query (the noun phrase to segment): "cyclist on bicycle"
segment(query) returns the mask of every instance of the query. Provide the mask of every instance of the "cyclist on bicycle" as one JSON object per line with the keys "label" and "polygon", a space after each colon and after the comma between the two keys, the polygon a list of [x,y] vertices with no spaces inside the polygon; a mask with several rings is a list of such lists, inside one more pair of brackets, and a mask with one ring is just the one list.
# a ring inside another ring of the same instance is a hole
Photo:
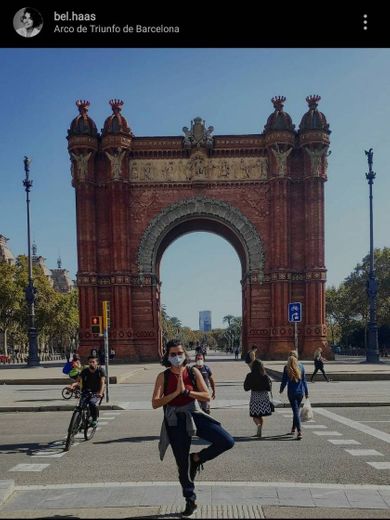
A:
{"label": "cyclist on bicycle", "polygon": [[96,356],[90,355],[88,358],[88,367],[83,369],[79,375],[76,382],[70,386],[74,389],[79,383],[81,386],[81,398],[86,397],[92,392],[88,400],[92,421],[91,426],[94,427],[97,425],[98,415],[98,406],[104,393],[106,375],[103,367],[98,367],[98,361]]}

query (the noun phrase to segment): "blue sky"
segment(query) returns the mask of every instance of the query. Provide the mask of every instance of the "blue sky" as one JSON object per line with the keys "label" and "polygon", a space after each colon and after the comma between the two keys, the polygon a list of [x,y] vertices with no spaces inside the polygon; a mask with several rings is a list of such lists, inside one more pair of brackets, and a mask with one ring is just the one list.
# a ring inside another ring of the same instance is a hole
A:
{"label": "blue sky", "polygon": [[[339,284],[368,251],[368,188],[364,173],[368,170],[364,149],[374,148],[374,169],[377,173],[374,189],[375,217],[375,246],[389,246],[390,140],[390,49],[0,49],[0,97],[2,127],[0,145],[0,233],[10,238],[9,244],[15,255],[26,251],[25,194],[22,186],[24,154],[32,156],[31,173],[34,182],[32,196],[32,227],[39,254],[47,258],[48,267],[54,268],[59,254],[73,277],[77,269],[74,190],[71,186],[66,134],[70,122],[77,113],[74,100],[81,98],[91,100],[90,114],[100,129],[111,110],[107,101],[115,96],[125,101],[123,112],[136,135],[180,135],[182,126],[190,126],[190,120],[199,115],[216,128],[214,134],[261,133],[272,108],[270,100],[275,94],[287,96],[285,108],[297,126],[307,108],[305,96],[316,93],[322,96],[319,108],[325,113],[332,131],[326,199],[326,263],[328,270],[328,284]],[[163,299],[169,314],[177,316],[187,325],[197,328],[199,310],[208,309],[213,312],[213,326],[220,326],[223,315],[241,313],[239,260],[232,247],[222,239],[211,234],[197,233],[180,238],[169,247],[162,260]]]}

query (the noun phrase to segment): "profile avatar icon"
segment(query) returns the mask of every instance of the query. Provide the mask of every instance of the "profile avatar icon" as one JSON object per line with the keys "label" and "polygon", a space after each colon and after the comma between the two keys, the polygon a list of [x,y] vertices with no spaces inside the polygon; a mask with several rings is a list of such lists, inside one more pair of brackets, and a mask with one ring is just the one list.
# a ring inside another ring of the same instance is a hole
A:
{"label": "profile avatar icon", "polygon": [[21,36],[27,38],[33,37],[39,34],[42,28],[43,24],[43,19],[41,14],[35,9],[30,7],[26,7],[17,11],[14,17],[13,22],[14,28],[17,33]]}

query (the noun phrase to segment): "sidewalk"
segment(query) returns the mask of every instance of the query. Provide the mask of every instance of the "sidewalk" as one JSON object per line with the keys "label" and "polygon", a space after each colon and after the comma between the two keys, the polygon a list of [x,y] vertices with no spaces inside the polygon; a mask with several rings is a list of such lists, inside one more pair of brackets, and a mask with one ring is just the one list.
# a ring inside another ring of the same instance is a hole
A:
{"label": "sidewalk", "polygon": [[[64,385],[69,384],[70,378],[63,374],[62,371],[64,364],[43,362],[41,367],[0,366],[0,385],[5,384],[10,385],[14,384],[21,385],[31,385],[35,384],[42,385],[48,385],[52,384],[59,385]],[[145,364],[131,364],[115,365],[109,365],[109,370],[110,384],[115,384],[126,383],[136,372],[147,369]]]}
{"label": "sidewalk", "polygon": [[[332,361],[327,361],[324,365],[325,373],[334,381],[369,381],[390,380],[390,361],[386,360],[382,361],[378,364],[365,363],[365,358],[359,357],[341,358],[341,356],[336,356],[336,360]],[[266,363],[269,373],[279,381],[282,377],[285,361],[271,361]],[[313,361],[302,361],[305,368],[307,378],[309,381],[313,371]],[[322,373],[318,372],[315,380],[318,381],[323,378]]]}
{"label": "sidewalk", "polygon": [[[294,483],[290,482],[211,482],[203,481],[196,484],[198,510],[191,518],[390,518],[390,486]],[[13,481],[0,481],[0,490],[7,490],[2,501],[0,496],[0,518],[48,518],[52,517],[83,518],[178,518],[184,507],[184,500],[181,495],[181,488],[177,482],[110,482],[70,484],[15,486]]]}
{"label": "sidewalk", "polygon": [[[372,364],[364,363],[364,358],[353,357],[347,358],[336,356],[336,360],[325,362],[325,371],[333,381],[369,381],[390,380],[390,360],[383,361],[379,364]],[[53,362],[43,362],[41,367],[27,367],[0,365],[0,384],[24,384],[28,385],[37,384],[66,384],[70,381],[62,372],[63,363]],[[122,384],[131,383],[134,374],[143,370],[163,370],[159,362],[150,363],[120,364],[109,364],[110,384]],[[223,368],[238,368],[240,373],[247,371],[247,365],[241,360],[235,361],[234,356],[212,352],[207,356],[206,363],[221,363]],[[278,380],[281,378],[286,361],[264,361],[267,371]],[[313,361],[303,360],[308,380],[313,372]],[[315,380],[321,380],[322,375],[319,371]],[[194,352],[190,352],[191,359],[194,360]]]}
{"label": "sidewalk", "polygon": [[[375,365],[362,364],[359,359],[354,359],[332,361],[326,364],[326,370],[332,380],[331,384],[324,381],[321,373],[317,375],[314,383],[310,383],[310,376],[313,365],[311,361],[303,361],[306,368],[310,399],[313,406],[327,407],[342,406],[390,406],[390,363]],[[0,389],[1,395],[0,412],[29,411],[66,411],[74,409],[76,399],[64,400],[61,396],[61,389],[71,381],[63,377],[62,366],[56,366],[52,363],[40,368],[30,368],[0,369]],[[151,394],[156,375],[164,369],[159,363],[115,365],[109,366],[110,383],[109,392],[110,402],[103,401],[101,409],[151,410]],[[207,356],[206,362],[212,369],[217,383],[217,398],[212,404],[214,408],[247,407],[249,397],[243,390],[243,382],[248,371],[247,365],[241,360],[235,361],[234,356],[213,354]],[[279,383],[284,365],[284,361],[270,361],[265,363],[266,369],[274,380],[274,397],[279,397]],[[355,381],[357,377],[370,381],[367,385]],[[287,398],[284,392],[282,399],[284,406],[289,407]],[[344,380],[352,374],[356,376],[354,380]],[[224,389],[223,400],[218,386]],[[111,379],[115,378],[116,384]],[[8,380],[12,382],[3,383]]]}

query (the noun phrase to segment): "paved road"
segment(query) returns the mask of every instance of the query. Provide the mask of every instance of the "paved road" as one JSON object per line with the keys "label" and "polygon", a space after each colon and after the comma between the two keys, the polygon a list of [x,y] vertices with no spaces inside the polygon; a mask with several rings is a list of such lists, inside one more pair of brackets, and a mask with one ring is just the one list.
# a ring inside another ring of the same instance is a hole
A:
{"label": "paved road", "polygon": [[[315,410],[315,421],[305,426],[303,441],[299,442],[286,435],[292,425],[288,410],[279,411],[266,421],[263,440],[253,437],[255,428],[245,409],[216,410],[214,414],[236,438],[235,448],[206,466],[200,478],[207,481],[223,481],[312,482],[352,484],[388,484],[390,473],[390,411],[387,407],[363,410],[354,408],[320,409]],[[15,480],[17,484],[57,484],[71,481],[78,482],[176,480],[176,469],[170,449],[164,462],[159,461],[157,445],[161,419],[161,411],[105,411],[101,413],[101,429],[90,442],[81,441],[66,454],[61,448],[70,416],[67,412],[23,413],[2,414],[0,474]],[[35,472],[26,471],[34,468],[30,466],[21,467],[20,464],[37,464],[46,465]],[[205,444],[197,438],[194,443],[196,450]],[[367,452],[353,450],[376,450]],[[386,469],[379,468],[386,464]]]}
{"label": "paved road", "polygon": [[[266,419],[263,439],[254,438],[255,428],[248,414],[248,394],[243,391],[242,382],[245,367],[228,363],[229,369],[224,370],[216,363],[219,374],[218,398],[214,403],[213,415],[235,436],[236,444],[234,448],[214,461],[206,464],[198,483],[200,503],[206,508],[200,511],[199,518],[242,514],[246,517],[318,517],[320,510],[323,517],[390,518],[390,407],[380,406],[365,408],[322,407],[315,409],[314,421],[305,425],[303,441],[299,442],[286,435],[291,426],[291,411],[279,408],[272,417]],[[76,507],[90,507],[79,517],[107,516],[114,517],[162,515],[172,519],[182,506],[175,462],[169,449],[163,463],[159,459],[157,445],[163,411],[150,409],[152,383],[161,366],[135,374],[132,384],[112,385],[112,398],[123,404],[124,410],[106,410],[101,412],[100,428],[94,439],[88,442],[81,440],[66,453],[61,450],[71,412],[0,413],[0,478],[16,481],[17,491],[0,510],[0,518],[38,516],[44,511],[48,515],[60,510],[63,515],[75,513],[66,507],[71,502]],[[312,397],[335,399],[361,399],[361,383],[319,383],[309,386]],[[56,400],[60,387],[3,387],[0,391],[3,400],[15,399],[22,403],[31,400]],[[363,396],[370,394],[372,399],[389,395],[388,382],[370,383]],[[218,513],[206,507],[232,507]],[[194,451],[205,445],[195,437]],[[339,508],[340,516],[336,516],[331,506]],[[237,503],[241,509],[234,512]]]}

